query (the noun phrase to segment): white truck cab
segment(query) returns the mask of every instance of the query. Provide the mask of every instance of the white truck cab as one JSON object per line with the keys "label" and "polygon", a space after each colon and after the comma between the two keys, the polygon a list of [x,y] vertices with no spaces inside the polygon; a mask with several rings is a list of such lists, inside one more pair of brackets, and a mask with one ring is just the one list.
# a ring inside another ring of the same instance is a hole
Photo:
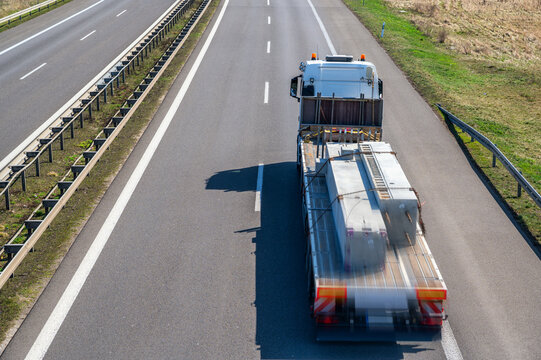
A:
{"label": "white truck cab", "polygon": [[324,61],[317,59],[316,54],[312,54],[312,60],[301,62],[299,68],[304,73],[291,79],[290,95],[300,101],[300,125],[330,125],[339,123],[343,125],[362,126],[381,126],[383,118],[383,82],[378,76],[375,65],[366,61],[364,55],[359,60],[354,61],[352,56],[344,55],[327,55]]}
{"label": "white truck cab", "polygon": [[300,64],[300,70],[303,71],[302,78],[302,96],[317,96],[341,98],[358,99],[378,99],[382,98],[382,82],[378,77],[375,65],[369,62],[362,60],[354,61],[352,56],[338,55],[327,56],[325,60],[312,60]]}

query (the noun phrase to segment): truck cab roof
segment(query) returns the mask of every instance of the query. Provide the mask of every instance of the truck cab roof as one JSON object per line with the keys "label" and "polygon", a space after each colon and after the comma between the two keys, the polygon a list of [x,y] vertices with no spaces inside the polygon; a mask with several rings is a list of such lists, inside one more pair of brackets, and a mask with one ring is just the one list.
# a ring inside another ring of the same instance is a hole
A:
{"label": "truck cab roof", "polygon": [[309,60],[305,64],[301,64],[301,68],[304,72],[303,77],[303,84],[304,88],[313,88],[313,96],[317,96],[318,92],[323,97],[352,98],[363,98],[370,99],[379,98],[378,77],[374,63],[363,61],[354,61],[351,56],[341,55],[333,55],[327,56],[325,60]]}

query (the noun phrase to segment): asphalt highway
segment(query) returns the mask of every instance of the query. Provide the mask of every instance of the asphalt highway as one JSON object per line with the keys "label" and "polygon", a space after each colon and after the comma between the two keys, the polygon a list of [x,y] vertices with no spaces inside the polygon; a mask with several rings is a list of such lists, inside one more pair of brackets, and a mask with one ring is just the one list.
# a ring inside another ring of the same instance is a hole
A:
{"label": "asphalt highway", "polygon": [[[103,237],[103,223],[116,222],[95,264],[46,352],[46,359],[401,359],[459,359],[445,341],[353,344],[315,342],[304,277],[304,243],[297,174],[295,165],[298,104],[288,95],[289,79],[298,74],[298,64],[317,49],[322,57],[330,50],[307,0],[224,0],[228,5],[201,63],[196,59],[211,31],[206,32],[154,119],[34,307],[3,354],[1,359],[23,359],[35,342],[91,245]],[[445,125],[441,122],[373,38],[339,0],[316,0],[312,1],[336,50],[357,57],[362,53],[376,65],[385,85],[384,140],[391,143],[410,181],[424,201],[423,217],[427,230],[426,237],[448,287],[448,324],[464,359],[536,359],[541,358],[539,305],[541,269],[539,259],[471,166]],[[185,81],[191,81],[190,68],[199,66],[175,116],[167,115]],[[255,211],[258,176],[263,167],[260,211]],[[129,192],[144,160],[149,162],[133,192]],[[154,138],[171,121],[156,148]],[[128,201],[125,210],[118,212],[117,202]],[[148,153],[156,149],[149,161]]]}
{"label": "asphalt highway", "polygon": [[163,13],[173,4],[174,0],[75,0],[52,11],[0,33],[0,160],[7,156],[12,150],[59,109],[137,38]]}

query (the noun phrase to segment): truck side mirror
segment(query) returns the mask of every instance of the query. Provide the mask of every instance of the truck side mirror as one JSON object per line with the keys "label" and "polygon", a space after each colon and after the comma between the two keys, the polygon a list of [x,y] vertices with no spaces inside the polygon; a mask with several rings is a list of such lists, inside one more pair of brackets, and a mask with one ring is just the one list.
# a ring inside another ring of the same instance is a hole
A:
{"label": "truck side mirror", "polygon": [[383,81],[380,79],[378,79],[378,83],[379,95],[381,99],[383,96]]}
{"label": "truck side mirror", "polygon": [[295,98],[299,99],[298,92],[298,80],[299,76],[298,76],[291,79],[290,92],[290,96]]}

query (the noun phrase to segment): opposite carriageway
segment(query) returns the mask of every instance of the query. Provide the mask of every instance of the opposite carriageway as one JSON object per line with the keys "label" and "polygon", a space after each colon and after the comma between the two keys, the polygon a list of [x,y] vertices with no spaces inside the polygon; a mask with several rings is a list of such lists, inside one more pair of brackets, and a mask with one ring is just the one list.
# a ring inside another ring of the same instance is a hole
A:
{"label": "opposite carriageway", "polygon": [[0,29],[5,26],[8,26],[17,21],[19,21],[26,17],[30,16],[34,14],[42,11],[42,9],[48,10],[49,8],[58,4],[58,3],[62,3],[66,0],[46,0],[35,5],[12,14],[0,19]]}
{"label": "opposite carriageway", "polygon": [[[0,195],[4,196],[6,209],[10,207],[9,189],[20,179],[23,192],[27,190],[26,179],[28,171],[35,167],[35,175],[40,177],[40,157],[47,156],[52,163],[52,146],[57,143],[62,150],[64,146],[64,136],[74,136],[75,124],[79,123],[79,128],[84,128],[85,112],[91,119],[93,111],[100,111],[100,101],[106,104],[108,95],[113,97],[116,82],[117,90],[128,74],[134,71],[160,42],[190,8],[195,0],[178,1],[145,33],[136,41],[137,45],[131,46],[119,56],[120,60],[111,68],[104,69],[104,75],[87,89],[81,97],[73,103],[65,105],[68,109],[28,146],[10,161],[0,170],[1,190]],[[88,148],[78,156],[70,169],[42,201],[7,244],[0,251],[0,257],[4,256],[7,261],[0,275],[0,287],[2,287],[64,205],[129,119],[178,51],[207,7],[210,1],[204,0],[187,23],[142,81],[92,142]],[[32,219],[41,209],[45,209],[45,217],[41,219]],[[16,241],[25,230],[27,238],[22,244]]]}

